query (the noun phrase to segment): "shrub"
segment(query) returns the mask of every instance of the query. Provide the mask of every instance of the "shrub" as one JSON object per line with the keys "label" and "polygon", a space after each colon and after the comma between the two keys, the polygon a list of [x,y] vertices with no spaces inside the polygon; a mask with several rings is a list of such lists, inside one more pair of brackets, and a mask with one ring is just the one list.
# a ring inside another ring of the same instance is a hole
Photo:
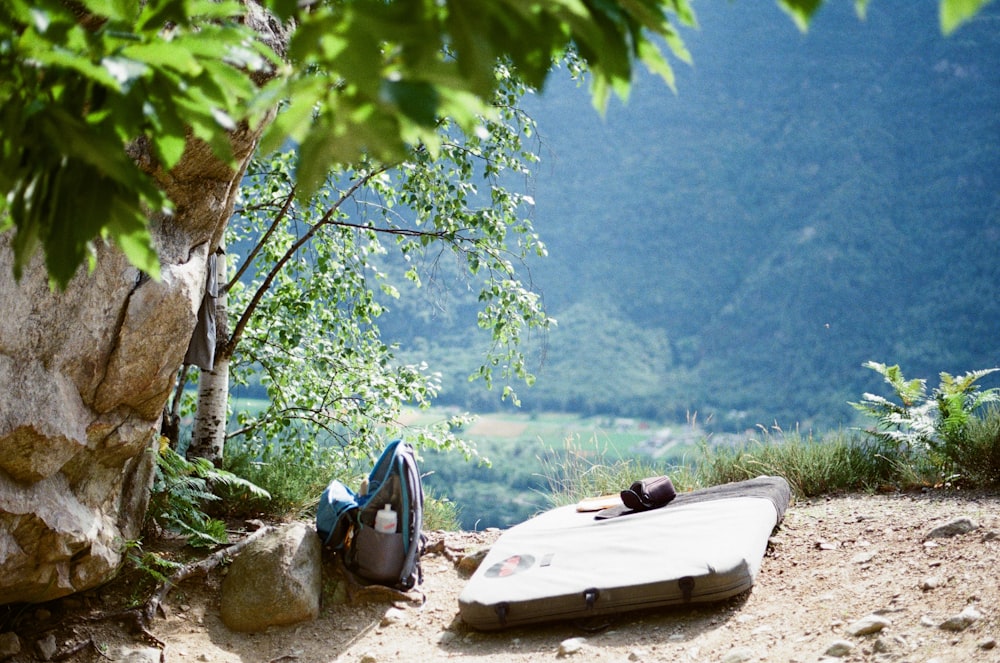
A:
{"label": "shrub", "polygon": [[167,438],[161,438],[149,507],[147,515],[156,525],[183,535],[187,538],[189,544],[196,547],[206,547],[227,543],[225,523],[209,516],[205,511],[206,504],[221,501],[213,488],[225,488],[245,492],[259,499],[267,499],[268,493],[250,482],[225,470],[216,468],[208,460],[201,458],[187,460],[169,447]]}
{"label": "shrub", "polygon": [[939,386],[928,396],[924,379],[906,380],[898,365],[891,366],[868,361],[864,366],[879,373],[892,389],[898,402],[875,394],[865,393],[861,402],[851,404],[876,422],[874,427],[864,430],[868,436],[895,450],[896,455],[916,466],[928,462],[935,468],[939,480],[948,481],[960,478],[968,482],[986,459],[977,457],[981,453],[987,453],[990,447],[989,441],[978,451],[983,443],[971,441],[971,427],[980,425],[978,416],[986,406],[1000,402],[1000,389],[980,390],[978,380],[1000,369],[995,368],[968,372],[959,378],[941,371]]}
{"label": "shrub", "polygon": [[778,430],[774,433],[765,432],[738,445],[730,446],[704,447],[696,463],[696,475],[701,485],[714,485],[766,475],[784,477],[798,496],[812,496],[847,490],[873,490],[891,483],[902,483],[908,485],[919,482],[918,478],[910,472],[908,463],[900,463],[892,449],[886,449],[876,441],[866,441],[839,431],[819,439],[809,435],[805,437],[798,433],[786,434]]}
{"label": "shrub", "polygon": [[991,405],[982,417],[974,418],[967,424],[965,443],[951,448],[949,456],[954,463],[957,470],[968,484],[983,487],[1000,487],[1000,408]]}
{"label": "shrub", "polygon": [[226,469],[234,474],[242,477],[267,491],[269,498],[265,499],[249,491],[237,489],[226,491],[224,502],[227,515],[245,517],[276,517],[299,516],[315,507],[322,492],[331,480],[336,478],[349,483],[350,470],[345,468],[346,460],[342,457],[324,456],[317,448],[303,453],[298,449],[289,449],[279,446],[271,446],[258,450],[239,444],[233,444],[226,448],[224,456]]}
{"label": "shrub", "polygon": [[438,498],[433,491],[425,491],[424,517],[423,530],[428,531],[433,530],[456,531],[461,529],[459,516],[460,509],[457,504],[446,498]]}

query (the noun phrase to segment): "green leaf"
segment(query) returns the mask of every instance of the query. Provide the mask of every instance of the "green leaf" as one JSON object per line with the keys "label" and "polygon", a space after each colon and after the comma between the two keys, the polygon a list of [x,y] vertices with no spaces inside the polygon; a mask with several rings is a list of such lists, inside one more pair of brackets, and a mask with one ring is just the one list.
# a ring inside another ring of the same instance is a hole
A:
{"label": "green leaf", "polygon": [[650,42],[643,42],[639,44],[639,53],[640,57],[650,71],[655,74],[659,75],[670,88],[671,90],[676,91],[674,71],[667,60],[663,57],[658,48]]}
{"label": "green leaf", "polygon": [[280,109],[276,118],[267,128],[261,142],[261,153],[269,154],[282,146],[285,141],[302,142],[308,134],[313,121],[313,115],[325,92],[326,82],[318,77],[307,77],[294,80],[283,87],[276,83],[268,88],[271,98],[284,97],[289,101]]}
{"label": "green leaf", "polygon": [[949,35],[962,25],[971,19],[986,5],[993,0],[940,0],[939,10],[941,30],[945,35]]}
{"label": "green leaf", "polygon": [[425,127],[434,127],[437,118],[439,99],[436,88],[426,82],[414,81],[384,81],[382,88],[382,95],[385,100],[398,107],[403,114],[413,120],[419,125]]}
{"label": "green leaf", "polygon": [[823,4],[823,0],[778,0],[779,6],[791,16],[798,27],[803,32],[807,32],[812,17],[819,8]]}
{"label": "green leaf", "polygon": [[127,58],[159,68],[169,68],[188,76],[197,76],[202,71],[202,66],[197,59],[184,44],[164,41],[156,41],[151,43],[128,45],[122,49],[121,54]]}
{"label": "green leaf", "polygon": [[84,0],[83,5],[93,14],[107,17],[115,21],[129,21],[135,18],[135,4],[129,0]]}

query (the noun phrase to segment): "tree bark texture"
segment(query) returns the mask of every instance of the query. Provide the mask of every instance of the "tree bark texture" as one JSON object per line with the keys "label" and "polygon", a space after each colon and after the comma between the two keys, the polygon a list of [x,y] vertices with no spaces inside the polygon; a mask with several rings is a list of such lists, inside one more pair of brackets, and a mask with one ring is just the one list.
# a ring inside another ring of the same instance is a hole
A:
{"label": "tree bark texture", "polygon": [[199,382],[197,404],[193,426],[191,443],[187,451],[187,456],[205,458],[218,467],[222,465],[228,418],[229,375],[230,354],[227,341],[227,293],[224,286],[227,282],[227,263],[222,255],[216,262],[216,281],[219,285],[217,298],[215,302],[217,327],[215,336],[217,340],[214,365],[211,370],[202,370],[199,374]]}

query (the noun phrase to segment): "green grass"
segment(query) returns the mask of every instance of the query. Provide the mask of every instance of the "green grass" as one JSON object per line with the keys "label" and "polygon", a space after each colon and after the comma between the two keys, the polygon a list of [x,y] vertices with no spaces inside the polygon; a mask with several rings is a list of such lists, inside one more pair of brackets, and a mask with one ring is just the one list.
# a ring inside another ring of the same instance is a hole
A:
{"label": "green grass", "polygon": [[988,409],[984,416],[972,419],[969,424],[965,444],[956,446],[948,450],[949,459],[953,464],[955,472],[961,480],[976,486],[1000,487],[1000,408],[995,406]]}
{"label": "green grass", "polygon": [[763,432],[741,444],[711,446],[705,442],[690,464],[652,463],[633,458],[607,458],[572,449],[559,459],[550,459],[546,468],[553,504],[572,503],[585,497],[616,492],[637,479],[665,474],[671,477],[679,491],[688,490],[768,475],[785,477],[796,496],[807,497],[851,491],[871,492],[957,484],[970,488],[1000,488],[1000,410],[992,409],[970,424],[968,439],[952,462],[951,471],[943,476],[939,458],[910,450],[903,452],[857,432],[835,432],[821,438],[792,434]]}
{"label": "green grass", "polygon": [[[530,415],[520,413],[490,416],[481,431],[495,430],[506,434],[497,436],[462,434],[494,462],[491,468],[479,467],[454,454],[429,454],[420,469],[433,474],[427,480],[426,529],[476,528],[489,525],[510,526],[551,505],[571,503],[584,497],[616,493],[636,479],[668,474],[680,492],[765,475],[784,476],[799,498],[841,492],[899,490],[947,484],[973,488],[1000,488],[1000,409],[990,409],[970,423],[967,440],[942,467],[940,457],[888,446],[858,431],[836,431],[821,436],[763,430],[744,440],[711,438],[680,426],[670,432],[680,442],[668,455],[657,459],[636,451],[636,444],[651,435],[657,425],[615,426],[613,420],[556,414]],[[266,489],[273,497],[268,502],[243,495],[226,496],[227,510],[249,516],[307,516],[332,477],[349,483],[363,476],[362,470],[302,462],[289,457],[260,460],[227,451],[227,469]],[[483,515],[496,512],[497,495],[503,495],[505,522],[486,523]],[[420,415],[431,422],[440,420],[442,414],[431,411]]]}
{"label": "green grass", "polygon": [[784,477],[798,496],[812,496],[847,490],[873,490],[899,479],[897,467],[878,449],[854,436],[838,433],[819,439],[809,436],[765,433],[741,445],[702,450],[694,470],[698,486],[709,486],[766,475]]}

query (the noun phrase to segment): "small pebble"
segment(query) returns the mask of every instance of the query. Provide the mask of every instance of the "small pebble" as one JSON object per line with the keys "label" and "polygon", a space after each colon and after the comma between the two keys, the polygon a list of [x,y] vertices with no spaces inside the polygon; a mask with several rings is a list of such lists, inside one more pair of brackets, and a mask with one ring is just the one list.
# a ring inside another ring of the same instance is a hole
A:
{"label": "small pebble", "polygon": [[824,653],[826,656],[839,657],[847,656],[854,648],[854,644],[849,641],[843,640],[839,640],[834,642],[828,647]]}
{"label": "small pebble", "polygon": [[950,631],[960,631],[964,630],[983,617],[982,614],[977,610],[971,606],[965,608],[962,612],[949,618],[940,624],[939,628]]}
{"label": "small pebble", "polygon": [[944,581],[941,577],[937,576],[930,576],[923,579],[920,584],[920,589],[924,591],[929,591],[938,587],[942,585]]}
{"label": "small pebble", "polygon": [[964,534],[977,529],[978,525],[968,518],[962,517],[937,527],[933,529],[927,534],[927,538],[946,538]]}
{"label": "small pebble", "polygon": [[850,624],[847,628],[848,635],[856,636],[867,635],[879,632],[891,625],[891,621],[879,615],[872,614],[856,621]]}
{"label": "small pebble", "polygon": [[575,654],[582,650],[586,642],[586,638],[571,638],[561,642],[558,649],[558,656],[563,657]]}
{"label": "small pebble", "polygon": [[754,658],[754,653],[750,648],[744,647],[737,647],[732,650],[722,659],[722,663],[746,663]]}

